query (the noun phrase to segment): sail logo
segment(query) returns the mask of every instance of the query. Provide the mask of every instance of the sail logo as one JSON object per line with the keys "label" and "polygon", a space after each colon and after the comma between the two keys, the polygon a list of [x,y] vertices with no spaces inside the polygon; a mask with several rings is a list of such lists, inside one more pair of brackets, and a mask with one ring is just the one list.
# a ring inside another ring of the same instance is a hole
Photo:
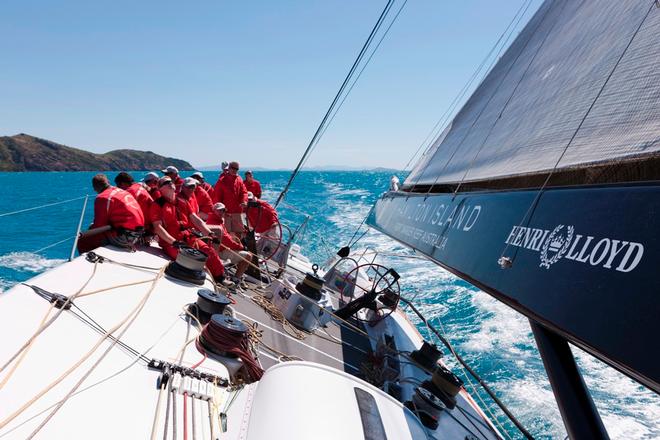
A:
{"label": "sail logo", "polygon": [[568,250],[574,234],[574,227],[568,225],[566,235],[560,235],[564,225],[559,225],[552,231],[546,240],[542,248],[540,256],[541,262],[540,266],[549,269],[551,265],[555,263],[564,256]]}
{"label": "sail logo", "polygon": [[641,261],[644,253],[644,246],[640,243],[605,237],[601,238],[576,233],[574,226],[561,224],[551,230],[520,226],[513,226],[509,235],[505,242],[508,245],[533,251],[539,252],[540,262],[539,267],[548,269],[562,258],[578,263],[601,267],[605,269],[627,273],[635,269]]}

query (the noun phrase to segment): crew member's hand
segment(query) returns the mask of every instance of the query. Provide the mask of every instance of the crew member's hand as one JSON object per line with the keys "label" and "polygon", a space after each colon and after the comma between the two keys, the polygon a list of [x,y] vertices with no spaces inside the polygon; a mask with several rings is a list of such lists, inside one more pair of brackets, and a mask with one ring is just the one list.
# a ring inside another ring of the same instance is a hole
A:
{"label": "crew member's hand", "polygon": [[181,241],[175,240],[172,244],[173,247],[179,249],[182,247],[186,246],[186,244],[185,243]]}

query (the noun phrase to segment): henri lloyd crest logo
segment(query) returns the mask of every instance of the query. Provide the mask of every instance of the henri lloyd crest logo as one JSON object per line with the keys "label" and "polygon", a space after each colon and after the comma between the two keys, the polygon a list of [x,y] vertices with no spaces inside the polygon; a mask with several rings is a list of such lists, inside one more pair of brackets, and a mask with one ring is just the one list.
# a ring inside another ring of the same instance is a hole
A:
{"label": "henri lloyd crest logo", "polygon": [[644,251],[644,246],[640,243],[604,237],[600,238],[575,233],[574,226],[561,224],[551,230],[519,226],[513,226],[511,231],[505,243],[509,245],[538,252],[541,261],[539,266],[548,269],[562,258],[575,262],[595,266],[626,273],[635,269],[641,261]]}
{"label": "henri lloyd crest logo", "polygon": [[555,263],[564,256],[568,249],[573,238],[574,230],[574,226],[568,226],[566,230],[566,234],[562,236],[562,229],[564,229],[564,225],[558,225],[552,232],[545,241],[540,254],[541,262],[540,266],[549,269],[550,265]]}

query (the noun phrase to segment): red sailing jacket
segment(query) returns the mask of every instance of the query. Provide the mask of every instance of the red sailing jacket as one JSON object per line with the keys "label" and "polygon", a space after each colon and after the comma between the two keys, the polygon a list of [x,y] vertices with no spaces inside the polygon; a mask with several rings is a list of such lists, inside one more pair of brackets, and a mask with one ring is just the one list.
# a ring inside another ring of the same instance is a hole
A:
{"label": "red sailing jacket", "polygon": [[199,211],[209,214],[212,212],[213,202],[210,195],[208,193],[201,185],[197,185],[195,189],[194,195],[197,200],[199,207]]}
{"label": "red sailing jacket", "polygon": [[255,197],[261,199],[262,193],[260,182],[254,179],[253,178],[251,182],[245,181],[244,180],[244,184],[247,190],[253,193]]}
{"label": "red sailing jacket", "polygon": [[257,200],[255,201],[260,204],[260,208],[254,207],[247,207],[247,216],[250,228],[254,228],[257,233],[262,233],[270,229],[273,225],[278,223],[278,218],[277,213],[273,207],[263,200]]}
{"label": "red sailing jacket", "polygon": [[227,231],[224,225],[224,219],[220,217],[213,211],[209,216],[207,220],[207,224],[212,225],[216,225],[220,226],[222,230],[221,249],[227,248],[233,250],[243,250],[244,248],[241,242],[237,240],[236,238]]}
{"label": "red sailing jacket", "polygon": [[[192,226],[187,215],[180,211],[175,204],[161,197],[151,205],[150,216],[152,222],[161,221],[164,228],[175,240],[184,240],[184,231],[188,229]],[[168,245],[162,239],[158,239],[162,247]]]}
{"label": "red sailing jacket", "polygon": [[145,222],[145,218],[139,204],[133,196],[128,192],[118,188],[110,186],[102,192],[97,195],[94,205],[94,221],[91,228],[95,228],[108,225],[114,228],[122,228],[134,230],[140,227],[144,227]]}
{"label": "red sailing jacket", "polygon": [[236,175],[232,175],[228,173],[224,173],[219,178],[214,188],[214,202],[222,202],[225,206],[228,214],[242,213],[241,203],[247,203],[247,191],[240,176]]}
{"label": "red sailing jacket", "polygon": [[130,193],[136,199],[142,210],[145,220],[145,224],[150,225],[150,210],[153,200],[147,189],[140,183],[133,183],[126,191]]}
{"label": "red sailing jacket", "polygon": [[214,190],[213,186],[209,183],[208,182],[204,182],[200,184],[200,185],[208,194],[211,198],[213,201],[214,195]]}

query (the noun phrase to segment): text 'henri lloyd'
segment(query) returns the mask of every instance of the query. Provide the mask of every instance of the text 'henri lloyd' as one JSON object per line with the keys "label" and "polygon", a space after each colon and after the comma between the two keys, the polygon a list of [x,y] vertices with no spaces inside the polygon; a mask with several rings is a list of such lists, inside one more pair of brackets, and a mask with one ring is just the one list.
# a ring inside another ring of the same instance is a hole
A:
{"label": "text 'henri lloyd'", "polygon": [[636,268],[641,261],[644,251],[644,246],[640,243],[607,238],[598,239],[594,236],[575,234],[573,226],[559,225],[552,230],[534,228],[518,226],[513,227],[505,243],[517,247],[540,252],[541,266],[547,269],[561,258],[595,266],[601,266],[606,269],[614,269],[621,272],[630,272]]}

